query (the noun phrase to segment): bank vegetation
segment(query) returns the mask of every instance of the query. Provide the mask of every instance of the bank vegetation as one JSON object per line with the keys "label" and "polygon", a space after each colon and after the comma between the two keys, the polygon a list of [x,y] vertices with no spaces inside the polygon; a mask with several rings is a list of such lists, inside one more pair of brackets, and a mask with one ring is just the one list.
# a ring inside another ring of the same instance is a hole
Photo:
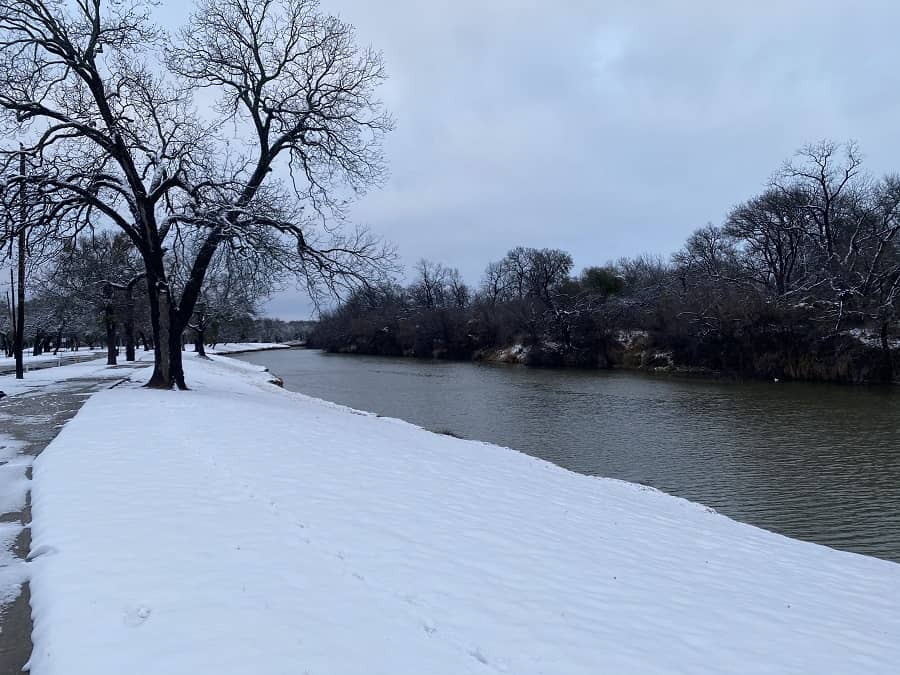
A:
{"label": "bank vegetation", "polygon": [[671,257],[644,255],[575,271],[572,256],[563,250],[516,247],[500,260],[488,264],[478,286],[466,285],[457,270],[440,263],[420,261],[411,284],[388,283],[362,288],[322,319],[313,335],[312,343],[330,351],[454,359],[487,359],[541,366],[628,367],[659,371],[852,382],[888,382],[896,380],[900,361],[897,335],[900,300],[900,178],[892,174],[877,178],[865,173],[857,145],[823,142],[805,147],[781,167],[764,190],[733,209],[722,224],[700,227]]}

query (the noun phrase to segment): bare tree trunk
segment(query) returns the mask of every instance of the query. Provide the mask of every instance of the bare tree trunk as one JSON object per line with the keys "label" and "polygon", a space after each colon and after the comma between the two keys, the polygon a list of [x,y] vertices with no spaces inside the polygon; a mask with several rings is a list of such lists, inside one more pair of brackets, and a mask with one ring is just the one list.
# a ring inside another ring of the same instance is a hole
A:
{"label": "bare tree trunk", "polygon": [[147,264],[147,282],[154,347],[154,370],[150,380],[146,386],[151,388],[168,389],[175,387],[183,390],[187,389],[184,377],[181,349],[181,335],[184,327],[179,323],[177,310],[172,301],[170,290],[164,274],[162,261],[158,260],[158,265]]}
{"label": "bare tree trunk", "polygon": [[172,383],[170,365],[169,331],[170,315],[168,297],[168,293],[159,280],[148,274],[147,281],[150,310],[150,316],[153,335],[154,349],[154,371],[147,386],[153,388],[171,389]]}
{"label": "bare tree trunk", "polygon": [[14,357],[15,355],[17,341],[17,314],[15,284],[15,276],[12,269],[9,270],[9,283],[10,291],[6,293],[7,312],[9,316],[9,323],[10,327],[8,348],[7,349],[7,357]]}
{"label": "bare tree trunk", "polygon": [[169,321],[170,327],[170,339],[169,343],[170,351],[170,371],[172,384],[180,390],[187,390],[183,368],[183,336],[184,327],[178,324],[178,321],[175,315],[175,311],[170,309]]}
{"label": "bare tree trunk", "polygon": [[206,357],[205,346],[205,331],[199,329],[195,329],[195,352],[201,357]]}
{"label": "bare tree trunk", "polygon": [[135,319],[135,313],[133,293],[133,287],[130,283],[126,288],[125,293],[125,316],[124,329],[126,356],[126,362],[134,362],[136,359],[135,346],[135,329],[134,325]]}
{"label": "bare tree trunk", "polygon": [[106,305],[104,312],[104,320],[106,332],[107,358],[107,365],[112,366],[117,365],[117,345],[116,324],[113,309],[111,305]]}
{"label": "bare tree trunk", "polygon": [[23,150],[20,154],[19,175],[23,179],[20,185],[20,217],[18,237],[18,272],[17,299],[18,305],[15,319],[16,327],[14,334],[15,340],[14,348],[16,379],[24,379],[24,341],[25,319],[25,277],[26,221],[27,217],[26,206],[26,198],[24,178],[25,174],[25,155]]}

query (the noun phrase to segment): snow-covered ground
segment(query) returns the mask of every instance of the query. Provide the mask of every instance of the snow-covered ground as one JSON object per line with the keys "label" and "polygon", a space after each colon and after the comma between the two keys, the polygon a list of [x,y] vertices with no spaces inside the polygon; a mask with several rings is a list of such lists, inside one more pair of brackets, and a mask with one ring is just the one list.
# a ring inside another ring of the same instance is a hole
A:
{"label": "snow-covered ground", "polygon": [[[29,371],[24,380],[16,380],[13,375],[0,375],[0,389],[7,396],[0,400],[0,514],[10,515],[23,509],[31,481],[26,477],[33,458],[28,446],[49,440],[56,433],[60,399],[68,395],[79,403],[94,390],[94,386],[109,386],[131,374],[127,367],[108,368],[103,361],[92,360],[76,364]],[[0,523],[0,607],[17,596],[26,571],[14,554],[15,541],[23,529],[21,522],[10,519]],[[24,435],[17,438],[13,434],[17,428],[30,430]]]}
{"label": "snow-covered ground", "polygon": [[509,449],[432,434],[417,427],[280,390],[254,366],[218,358],[208,361],[186,358],[190,392],[161,392],[140,388],[148,373],[136,373],[135,383],[96,394],[34,464],[31,582],[35,649],[30,666],[33,675],[241,674],[417,674],[787,673],[896,673],[900,657],[900,565],[781,537],[731,520],[702,507],[637,485],[577,475]]}
{"label": "snow-covered ground", "polygon": [[289,349],[290,345],[278,343],[231,343],[223,344],[219,343],[214,347],[206,347],[207,354],[217,354],[221,355],[245,352],[269,350],[274,349]]}
{"label": "snow-covered ground", "polygon": [[[854,328],[845,332],[869,347],[881,349],[881,338],[879,333],[870,329]],[[900,338],[894,337],[890,337],[888,343],[890,349],[900,349]]]}
{"label": "snow-covered ground", "polygon": [[[72,351],[62,351],[57,354],[51,352],[42,354],[37,356],[32,356],[30,350],[25,352],[23,361],[26,369],[27,370],[36,365],[56,364],[61,365],[73,362],[94,359],[100,355],[105,353],[105,349],[89,349],[85,348],[76,352]],[[4,372],[15,367],[15,359],[11,357],[0,356],[0,372]]]}
{"label": "snow-covered ground", "polygon": [[[56,364],[60,365],[94,359],[107,353],[105,348],[89,349],[85,348],[78,351],[62,351],[57,354],[49,352],[33,357],[30,350],[26,350],[24,360],[26,370],[36,365]],[[290,348],[290,345],[275,343],[229,343],[206,348],[209,354],[226,354],[273,349],[283,349]],[[0,356],[0,372],[15,368],[15,358]],[[149,357],[149,353],[139,349],[137,353],[139,360],[145,360]],[[120,361],[124,363],[124,350],[120,351]]]}
{"label": "snow-covered ground", "polygon": [[[26,471],[32,459],[23,455],[24,443],[19,442],[4,432],[2,409],[0,407],[0,513],[5,514],[19,510],[24,505],[29,483],[26,477]],[[5,606],[18,596],[22,583],[26,577],[27,571],[23,565],[17,564],[15,552],[16,539],[22,532],[22,523],[11,521],[0,522],[0,607]]]}
{"label": "snow-covered ground", "polygon": [[[25,379],[17,381],[12,374],[6,374],[0,375],[0,390],[11,396],[16,394],[29,393],[38,394],[45,393],[54,387],[73,379],[100,377],[117,377],[115,370],[106,366],[105,360],[94,358],[87,358],[87,353],[83,353],[86,360],[76,363],[56,367],[47,367],[27,372]],[[124,377],[125,373],[118,376]]]}

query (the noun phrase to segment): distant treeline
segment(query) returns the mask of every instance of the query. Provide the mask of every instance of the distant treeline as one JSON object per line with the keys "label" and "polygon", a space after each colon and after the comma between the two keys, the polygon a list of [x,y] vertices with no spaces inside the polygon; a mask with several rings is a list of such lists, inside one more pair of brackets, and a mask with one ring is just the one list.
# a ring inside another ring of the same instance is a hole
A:
{"label": "distant treeline", "polygon": [[[137,250],[126,236],[105,231],[95,231],[73,240],[44,246],[39,257],[34,249],[28,274],[30,297],[26,303],[23,343],[35,356],[44,352],[106,346],[109,364],[115,364],[121,351],[126,361],[135,361],[137,350],[154,350],[152,321],[143,263]],[[275,276],[265,261],[222,248],[211,260],[191,318],[181,336],[181,344],[192,343],[197,351],[204,353],[204,346],[233,342],[283,342],[304,340],[313,323],[306,321],[284,321],[260,316],[259,306],[275,287]],[[11,356],[15,347],[12,294],[6,292],[6,311],[0,311],[0,355]],[[170,280],[180,288],[184,285],[183,256],[168,257]]]}
{"label": "distant treeline", "polygon": [[[114,333],[111,340],[108,332],[93,315],[85,314],[65,323],[58,320],[58,312],[40,299],[28,303],[29,320],[26,324],[25,347],[36,355],[64,351],[76,351],[83,348],[107,347],[125,354],[128,350],[128,339],[124,333]],[[206,334],[205,345],[213,346],[237,342],[256,342],[271,343],[304,342],[315,324],[311,321],[286,321],[278,319],[245,316],[226,318],[213,325]],[[148,351],[153,349],[152,333],[145,317],[139,316],[134,323],[135,337],[134,349]],[[0,356],[12,356],[12,342],[8,330],[8,319],[0,314]],[[184,346],[196,349],[196,339],[192,336],[184,335]]]}
{"label": "distant treeline", "polygon": [[824,142],[804,148],[777,173],[766,190],[734,208],[722,225],[707,225],[693,233],[680,251],[667,258],[646,255],[574,272],[571,255],[558,249],[514,248],[501,260],[489,264],[477,288],[465,284],[456,270],[439,263],[420,261],[411,285],[389,284],[359,290],[321,320],[311,337],[312,344],[332,351],[454,359],[493,359],[545,366],[628,367],[686,372],[723,373],[754,377],[863,382],[892,382],[900,364],[896,338],[900,297],[900,178],[890,175],[876,179],[864,173],[856,146]]}

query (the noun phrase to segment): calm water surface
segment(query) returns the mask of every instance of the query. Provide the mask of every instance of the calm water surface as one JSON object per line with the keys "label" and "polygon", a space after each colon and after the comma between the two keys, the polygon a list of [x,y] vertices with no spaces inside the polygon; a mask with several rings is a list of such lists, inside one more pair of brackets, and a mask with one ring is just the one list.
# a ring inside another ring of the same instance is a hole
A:
{"label": "calm water surface", "polygon": [[731,383],[651,377],[635,373],[532,369],[507,365],[433,362],[375,357],[328,355],[308,349],[245,354],[242,359],[266,366],[284,379],[286,388],[383,415],[401,418],[430,429],[509,446],[577,472],[638,482],[705,504],[733,518],[794,537],[900,562],[900,390],[786,383]]}

